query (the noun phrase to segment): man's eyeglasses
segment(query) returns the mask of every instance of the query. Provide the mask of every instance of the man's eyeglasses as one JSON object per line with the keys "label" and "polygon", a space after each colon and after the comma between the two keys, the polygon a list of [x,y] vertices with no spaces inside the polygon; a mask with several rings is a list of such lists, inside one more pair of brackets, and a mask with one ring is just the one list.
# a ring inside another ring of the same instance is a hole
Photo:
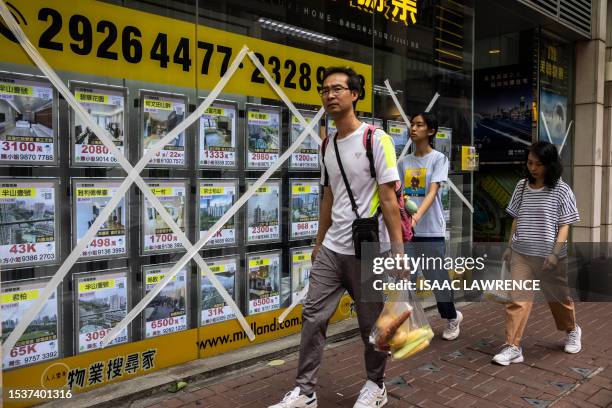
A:
{"label": "man's eyeglasses", "polygon": [[341,92],[345,90],[349,90],[351,88],[339,86],[335,86],[331,88],[323,88],[318,92],[321,97],[326,97],[331,94],[332,95],[337,95]]}

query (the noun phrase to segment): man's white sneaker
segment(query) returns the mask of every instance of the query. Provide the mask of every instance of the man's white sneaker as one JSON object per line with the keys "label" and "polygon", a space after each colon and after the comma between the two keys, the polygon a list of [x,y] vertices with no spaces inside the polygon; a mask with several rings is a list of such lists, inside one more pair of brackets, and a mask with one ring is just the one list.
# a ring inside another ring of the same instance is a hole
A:
{"label": "man's white sneaker", "polygon": [[384,383],[382,388],[378,387],[378,385],[373,382],[368,380],[365,385],[361,388],[360,394],[353,408],[378,408],[383,406],[388,402],[387,396],[387,392]]}
{"label": "man's white sneaker", "polygon": [[524,361],[521,348],[516,346],[510,345],[506,345],[500,352],[494,356],[492,361],[500,365],[507,366],[511,363],[520,363]]}
{"label": "man's white sneaker", "polygon": [[449,319],[447,326],[442,335],[443,339],[448,340],[455,340],[459,336],[460,332],[460,324],[463,319],[462,313],[459,311],[457,311],[457,317],[454,319]]}
{"label": "man's white sneaker", "polygon": [[574,330],[567,333],[567,336],[564,349],[566,353],[570,353],[573,354],[577,353],[581,351],[581,329],[577,324]]}
{"label": "man's white sneaker", "polygon": [[313,393],[311,397],[304,395],[300,395],[300,387],[295,387],[294,389],[286,394],[282,401],[277,404],[271,406],[268,408],[317,408],[317,400],[316,393]]}

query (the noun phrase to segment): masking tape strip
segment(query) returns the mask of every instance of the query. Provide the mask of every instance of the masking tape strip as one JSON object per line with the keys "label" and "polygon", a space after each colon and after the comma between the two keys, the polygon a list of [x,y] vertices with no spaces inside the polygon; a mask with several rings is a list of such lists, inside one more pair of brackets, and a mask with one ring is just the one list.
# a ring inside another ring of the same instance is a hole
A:
{"label": "masking tape strip", "polygon": [[551,137],[546,119],[543,111],[541,111],[540,114],[542,121],[543,125],[544,123],[545,132],[549,142],[552,144],[553,144],[552,138]]}
{"label": "masking tape strip", "polygon": [[559,148],[559,156],[560,156],[564,147],[569,134],[572,126],[573,125],[573,121],[571,121],[565,134],[564,138],[560,147]]}
{"label": "masking tape strip", "polygon": [[306,297],[309,287],[309,282],[307,282],[305,286],[298,294],[295,299],[288,308],[285,309],[278,319],[279,323],[282,323],[289,313]]}

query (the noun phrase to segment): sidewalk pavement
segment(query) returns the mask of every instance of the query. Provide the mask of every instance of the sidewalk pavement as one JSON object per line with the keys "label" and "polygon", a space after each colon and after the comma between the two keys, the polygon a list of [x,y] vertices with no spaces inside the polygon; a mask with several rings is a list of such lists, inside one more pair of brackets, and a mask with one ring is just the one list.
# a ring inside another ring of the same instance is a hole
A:
{"label": "sidewalk pavement", "polygon": [[[565,334],[556,330],[552,316],[546,304],[541,303],[534,306],[523,341],[524,363],[503,367],[491,364],[490,360],[504,342],[504,323],[503,306],[490,303],[474,303],[463,308],[464,319],[459,339],[449,342],[439,337],[445,323],[439,318],[430,319],[436,335],[427,349],[404,361],[388,361],[386,383],[389,396],[388,407],[479,407],[556,407],[612,407],[612,303],[577,303],[577,319],[583,331],[583,351],[573,356],[563,352]],[[265,363],[213,379],[189,384],[183,391],[133,402],[130,407],[193,407],[202,408],[265,407],[279,401],[294,385],[297,357],[295,353],[286,357],[283,364],[276,366]],[[319,407],[352,407],[365,380],[361,339],[356,337],[327,347],[319,374],[317,391]]]}

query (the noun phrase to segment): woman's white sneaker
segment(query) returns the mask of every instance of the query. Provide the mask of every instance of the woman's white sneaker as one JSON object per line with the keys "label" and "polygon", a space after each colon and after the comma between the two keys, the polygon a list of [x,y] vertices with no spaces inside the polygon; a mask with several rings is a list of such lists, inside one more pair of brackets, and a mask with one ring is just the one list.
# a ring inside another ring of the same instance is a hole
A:
{"label": "woman's white sneaker", "polygon": [[510,345],[505,345],[501,352],[495,355],[492,361],[500,365],[507,366],[512,363],[520,363],[524,361],[521,348],[516,346]]}
{"label": "woman's white sneaker", "polygon": [[308,395],[300,394],[300,387],[295,387],[294,389],[286,394],[282,401],[277,404],[271,406],[268,408],[317,408],[317,400],[316,393],[313,393],[310,397],[306,396]]}
{"label": "woman's white sneaker", "polygon": [[388,402],[387,395],[385,385],[381,388],[375,383],[369,380],[368,380],[361,390],[358,399],[352,408],[379,408],[384,406]]}
{"label": "woman's white sneaker", "polygon": [[574,354],[581,351],[581,329],[577,324],[574,330],[567,333],[567,335],[564,349],[566,353]]}
{"label": "woman's white sneaker", "polygon": [[460,325],[463,319],[463,314],[458,310],[456,313],[457,315],[455,319],[449,319],[447,326],[442,335],[443,339],[448,340],[454,340],[459,337],[460,331]]}

